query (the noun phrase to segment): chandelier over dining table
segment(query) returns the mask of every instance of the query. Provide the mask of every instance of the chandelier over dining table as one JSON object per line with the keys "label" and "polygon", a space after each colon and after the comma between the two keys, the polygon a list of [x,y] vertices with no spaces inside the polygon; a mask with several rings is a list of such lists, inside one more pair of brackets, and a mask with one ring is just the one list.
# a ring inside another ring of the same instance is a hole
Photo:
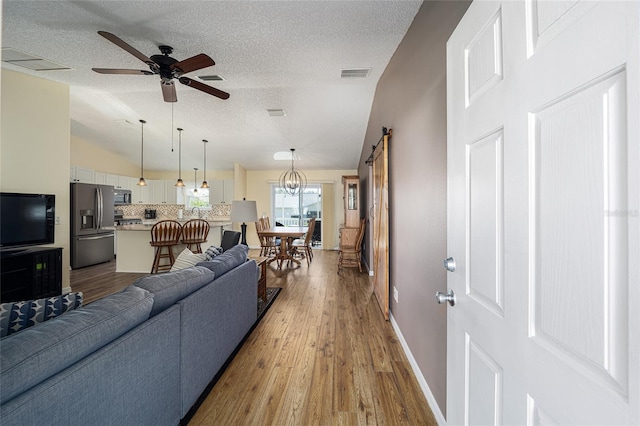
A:
{"label": "chandelier over dining table", "polygon": [[279,179],[279,185],[282,190],[289,195],[294,196],[304,192],[307,185],[307,179],[305,175],[301,170],[295,169],[294,164],[294,155],[295,149],[291,148],[291,169],[284,170]]}

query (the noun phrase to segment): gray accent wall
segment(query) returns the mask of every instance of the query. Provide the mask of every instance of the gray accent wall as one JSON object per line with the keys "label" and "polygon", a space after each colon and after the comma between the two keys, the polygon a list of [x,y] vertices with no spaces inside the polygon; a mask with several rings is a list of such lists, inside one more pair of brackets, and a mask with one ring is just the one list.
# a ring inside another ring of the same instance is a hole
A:
{"label": "gray accent wall", "polygon": [[[371,112],[358,170],[362,186],[362,212],[369,212],[371,205],[369,186],[369,167],[365,162],[371,154],[371,147],[381,139],[383,126],[393,130],[389,151],[390,283],[391,312],[412,355],[438,405],[432,408],[446,415],[446,307],[435,303],[434,297],[435,291],[446,291],[446,275],[442,265],[446,254],[446,205],[447,201],[446,150],[446,42],[471,3],[466,1],[425,1],[378,83]],[[367,264],[374,266],[368,234],[365,238],[365,256]],[[393,298],[394,285],[398,292],[398,303]]]}

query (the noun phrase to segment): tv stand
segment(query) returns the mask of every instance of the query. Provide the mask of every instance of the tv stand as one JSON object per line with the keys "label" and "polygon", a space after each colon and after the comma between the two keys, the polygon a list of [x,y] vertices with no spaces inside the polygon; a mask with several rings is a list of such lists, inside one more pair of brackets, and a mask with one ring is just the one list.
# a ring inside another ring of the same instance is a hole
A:
{"label": "tv stand", "polygon": [[0,302],[4,303],[25,300],[29,300],[61,295],[62,291],[62,248],[52,247],[32,247],[1,251],[0,279],[1,283]]}

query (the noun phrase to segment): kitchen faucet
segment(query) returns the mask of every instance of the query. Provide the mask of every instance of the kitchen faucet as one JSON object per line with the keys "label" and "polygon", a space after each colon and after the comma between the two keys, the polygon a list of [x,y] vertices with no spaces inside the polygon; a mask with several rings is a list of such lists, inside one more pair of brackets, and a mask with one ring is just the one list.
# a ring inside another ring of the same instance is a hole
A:
{"label": "kitchen faucet", "polygon": [[195,210],[197,209],[198,213],[198,218],[201,218],[201,212],[199,207],[193,207],[191,211],[191,215],[193,216]]}

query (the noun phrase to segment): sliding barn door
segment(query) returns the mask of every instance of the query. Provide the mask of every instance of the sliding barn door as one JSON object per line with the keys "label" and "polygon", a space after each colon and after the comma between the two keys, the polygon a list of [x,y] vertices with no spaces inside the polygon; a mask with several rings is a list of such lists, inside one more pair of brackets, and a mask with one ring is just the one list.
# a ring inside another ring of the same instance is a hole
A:
{"label": "sliding barn door", "polygon": [[374,292],[379,303],[385,319],[389,320],[389,250],[388,241],[389,237],[388,214],[388,147],[389,135],[385,135],[382,141],[376,148],[374,153],[373,172],[373,194],[374,206],[373,227],[374,285]]}

